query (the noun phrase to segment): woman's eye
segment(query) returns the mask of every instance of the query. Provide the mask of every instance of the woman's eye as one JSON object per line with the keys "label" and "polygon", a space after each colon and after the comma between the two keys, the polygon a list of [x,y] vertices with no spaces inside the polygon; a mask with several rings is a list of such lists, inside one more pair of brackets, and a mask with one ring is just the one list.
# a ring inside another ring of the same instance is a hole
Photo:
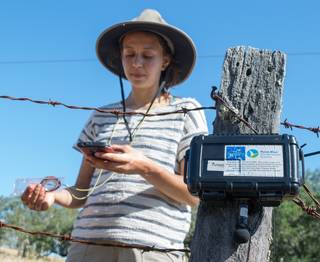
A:
{"label": "woman's eye", "polygon": [[144,55],[143,57],[147,59],[149,59],[153,58],[153,55]]}
{"label": "woman's eye", "polygon": [[[154,56],[151,54],[143,54],[140,56],[144,59],[152,59]],[[127,58],[132,58],[136,56],[136,54],[134,53],[124,53],[124,57]],[[138,54],[137,56],[139,56]]]}

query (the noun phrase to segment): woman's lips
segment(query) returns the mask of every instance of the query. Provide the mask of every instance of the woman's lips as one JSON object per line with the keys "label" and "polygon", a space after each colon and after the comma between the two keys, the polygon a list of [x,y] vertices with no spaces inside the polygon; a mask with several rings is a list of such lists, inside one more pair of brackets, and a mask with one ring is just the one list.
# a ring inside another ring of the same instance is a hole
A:
{"label": "woman's lips", "polygon": [[134,74],[129,74],[134,78],[142,78],[146,76],[143,74],[136,74],[132,73]]}

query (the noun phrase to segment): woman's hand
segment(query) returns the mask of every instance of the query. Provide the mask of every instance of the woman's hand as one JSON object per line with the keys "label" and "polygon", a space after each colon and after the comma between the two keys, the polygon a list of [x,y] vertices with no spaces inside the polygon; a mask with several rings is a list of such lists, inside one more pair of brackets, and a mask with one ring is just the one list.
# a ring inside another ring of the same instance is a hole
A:
{"label": "woman's hand", "polygon": [[21,197],[22,202],[31,209],[33,210],[40,211],[44,211],[46,210],[54,204],[55,200],[54,192],[46,192],[44,187],[40,184],[32,184],[28,186],[24,192]]}
{"label": "woman's hand", "polygon": [[[189,193],[187,187],[183,181],[183,176],[174,174],[145,156],[139,151],[128,145],[111,145],[106,151],[97,153],[93,156],[85,155],[86,161],[90,163],[93,167],[126,174],[139,174],[157,189],[161,192],[179,203],[184,203],[193,206],[198,203],[198,199]],[[180,164],[181,168],[181,174],[183,174],[183,168],[184,164],[183,160]]]}
{"label": "woman's hand", "polygon": [[139,151],[135,149],[128,145],[112,145],[104,152],[96,152],[93,156],[85,155],[86,159],[93,167],[101,169],[105,169],[111,171],[119,173],[132,174],[139,174],[144,175],[148,173],[152,160],[151,160],[145,156]]}

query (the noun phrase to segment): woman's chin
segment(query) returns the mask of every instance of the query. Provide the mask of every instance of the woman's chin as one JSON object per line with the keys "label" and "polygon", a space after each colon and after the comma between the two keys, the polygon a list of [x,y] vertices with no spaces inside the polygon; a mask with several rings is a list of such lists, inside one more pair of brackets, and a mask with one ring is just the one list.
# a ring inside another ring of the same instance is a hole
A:
{"label": "woman's chin", "polygon": [[133,79],[131,80],[130,81],[132,86],[136,87],[134,88],[138,88],[140,89],[145,88],[149,86],[145,80],[146,79]]}
{"label": "woman's chin", "polygon": [[145,78],[147,77],[141,76],[139,77],[130,77],[129,80],[131,83],[137,84],[141,83],[145,83],[147,79]]}

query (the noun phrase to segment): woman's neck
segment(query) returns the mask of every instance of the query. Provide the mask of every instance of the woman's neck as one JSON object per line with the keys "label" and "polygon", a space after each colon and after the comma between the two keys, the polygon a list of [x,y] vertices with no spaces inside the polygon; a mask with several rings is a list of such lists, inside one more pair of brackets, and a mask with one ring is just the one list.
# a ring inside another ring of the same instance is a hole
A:
{"label": "woman's neck", "polygon": [[157,106],[167,104],[168,100],[166,96],[157,91],[157,92],[150,92],[150,90],[146,90],[143,92],[144,90],[138,90],[140,91],[135,93],[133,89],[132,91],[128,97],[125,102],[127,107],[128,107],[135,110],[140,109],[145,109],[149,107],[152,101],[156,95],[157,95],[153,103],[153,106]]}

